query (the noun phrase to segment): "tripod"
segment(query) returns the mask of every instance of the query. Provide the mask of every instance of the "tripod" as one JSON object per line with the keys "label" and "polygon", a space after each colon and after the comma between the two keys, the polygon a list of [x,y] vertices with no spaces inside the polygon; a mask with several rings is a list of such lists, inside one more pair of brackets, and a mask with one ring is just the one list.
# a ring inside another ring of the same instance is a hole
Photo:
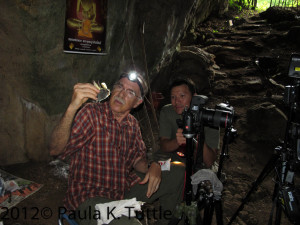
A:
{"label": "tripod", "polygon": [[[222,202],[220,198],[216,199],[209,199],[209,204],[206,204],[205,208],[204,209],[204,217],[203,224],[211,224],[214,211],[215,211],[216,215],[217,224],[219,225],[223,225],[223,213]],[[220,153],[219,165],[217,173],[217,177],[221,180],[221,175],[223,167],[224,160],[229,157],[228,152],[228,145],[233,142],[237,135],[237,131],[232,127],[234,126],[230,126],[225,128],[225,132],[223,138],[223,142],[221,154]]]}
{"label": "tripod", "polygon": [[[211,195],[204,193],[202,198],[200,202],[197,200],[199,196],[193,196],[192,190],[191,177],[196,166],[193,165],[193,141],[194,133],[185,133],[186,141],[186,182],[185,197],[185,201],[180,204],[176,209],[174,216],[168,225],[177,225],[182,218],[183,213],[185,216],[185,224],[188,225],[210,225],[212,221],[213,213],[217,213],[216,214],[217,225],[223,225],[223,214],[221,198],[216,199],[213,195]],[[224,160],[228,157],[228,145],[233,141],[236,136],[236,130],[231,126],[225,128],[225,133],[223,139],[222,151],[220,157],[219,166],[217,176],[220,180]],[[201,150],[197,152],[197,158],[200,161],[195,165],[203,163],[203,141],[198,143],[198,150],[201,149]],[[199,133],[200,140],[204,140],[203,126]],[[199,211],[199,210],[204,209],[203,218],[202,220]]]}
{"label": "tripod", "polygon": [[273,211],[276,207],[275,221],[275,225],[280,225],[282,212],[284,212],[291,222],[295,224],[300,224],[299,198],[299,191],[294,188],[294,173],[293,168],[300,158],[299,159],[300,143],[300,128],[299,124],[295,122],[297,114],[297,103],[293,102],[291,105],[290,112],[288,118],[283,146],[276,147],[272,156],[252,186],[250,190],[246,195],[241,204],[229,221],[228,225],[232,224],[232,223],[249,200],[251,195],[263,181],[271,171],[275,171],[276,176],[274,189],[272,198],[273,204],[272,211],[271,211],[268,225],[272,225],[273,219]]}
{"label": "tripod", "polygon": [[173,218],[170,220],[169,225],[177,225],[182,218],[183,214],[186,216],[185,220],[185,224],[188,225],[192,225],[201,224],[201,223],[198,210],[196,201],[193,201],[192,186],[191,181],[191,177],[193,169],[193,138],[195,134],[191,133],[185,135],[186,139],[186,165],[185,186],[186,184],[184,196],[185,197],[185,201],[181,203],[182,204],[176,206],[176,209]]}

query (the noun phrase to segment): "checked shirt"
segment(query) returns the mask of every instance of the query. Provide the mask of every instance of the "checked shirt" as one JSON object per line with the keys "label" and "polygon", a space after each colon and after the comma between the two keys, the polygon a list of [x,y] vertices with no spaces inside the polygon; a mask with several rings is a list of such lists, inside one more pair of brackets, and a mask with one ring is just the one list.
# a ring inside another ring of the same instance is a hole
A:
{"label": "checked shirt", "polygon": [[130,114],[119,124],[115,118],[109,106],[108,102],[103,103],[91,103],[86,105],[79,111],[74,120],[69,141],[65,151],[61,157],[63,159],[70,158],[70,164],[67,194],[64,200],[65,207],[70,210],[74,210],[82,203],[89,198],[98,196],[116,200],[123,199],[125,191],[135,184],[141,179],[132,170],[135,162],[141,158],[146,156],[146,150],[137,120]]}

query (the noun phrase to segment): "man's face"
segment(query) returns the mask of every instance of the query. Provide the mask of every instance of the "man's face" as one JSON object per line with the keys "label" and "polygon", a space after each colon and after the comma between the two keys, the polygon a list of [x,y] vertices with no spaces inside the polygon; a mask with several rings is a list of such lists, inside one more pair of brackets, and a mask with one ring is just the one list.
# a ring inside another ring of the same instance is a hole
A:
{"label": "man's face", "polygon": [[187,105],[189,108],[192,97],[192,94],[189,89],[187,85],[183,84],[182,85],[173,87],[171,90],[171,103],[173,106],[177,114],[181,115]]}
{"label": "man's face", "polygon": [[129,114],[132,109],[137,107],[138,105],[142,103],[142,99],[140,97],[141,94],[140,91],[138,84],[134,82],[132,82],[126,78],[122,78],[115,84],[113,89],[111,95],[109,103],[113,113],[117,115],[125,115]]}

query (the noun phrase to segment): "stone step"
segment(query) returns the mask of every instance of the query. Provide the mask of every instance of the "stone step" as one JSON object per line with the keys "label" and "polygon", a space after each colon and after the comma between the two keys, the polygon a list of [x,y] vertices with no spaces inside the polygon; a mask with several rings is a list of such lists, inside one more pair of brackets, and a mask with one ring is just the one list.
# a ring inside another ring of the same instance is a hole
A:
{"label": "stone step", "polygon": [[257,30],[266,29],[264,28],[269,27],[264,25],[258,24],[244,24],[239,26],[238,26],[234,29],[241,30],[247,30],[245,31],[252,30]]}
{"label": "stone step", "polygon": [[209,39],[205,42],[205,46],[216,45],[227,46],[231,46],[235,47],[240,46],[240,43],[239,42],[225,39]]}
{"label": "stone step", "polygon": [[252,37],[248,38],[249,39],[243,41],[242,44],[242,49],[249,50],[248,52],[247,50],[247,53],[249,56],[257,54],[261,52],[265,48],[261,41],[256,39],[257,38],[253,38]]}
{"label": "stone step", "polygon": [[255,39],[251,38],[247,38],[249,39],[241,41],[237,41],[231,40],[232,41],[227,40],[219,41],[218,39],[216,40],[211,40],[205,43],[205,45],[201,46],[202,49],[212,54],[218,54],[225,51],[227,52],[226,54],[236,55],[248,58],[256,55],[261,52],[264,48],[263,44]]}
{"label": "stone step", "polygon": [[207,52],[215,55],[222,51],[226,50],[232,54],[238,55],[242,57],[253,57],[259,54],[264,48],[262,45],[258,45],[252,46],[249,44],[248,47],[243,46],[241,47],[237,46],[233,46],[215,45],[210,45],[205,47],[201,47],[203,50]]}
{"label": "stone step", "polygon": [[259,21],[263,19],[258,15],[253,15],[255,16],[250,17],[249,20],[252,21]]}
{"label": "stone step", "polygon": [[205,49],[211,53],[213,53],[220,48],[216,46],[222,46],[231,48],[232,47],[236,48],[240,47],[240,49],[255,49],[255,51],[256,53],[261,51],[263,48],[263,46],[260,39],[255,38],[251,37],[247,37],[240,38],[238,37],[230,40],[226,39],[208,39],[203,45]]}
{"label": "stone step", "polygon": [[257,68],[248,66],[250,67],[241,68],[229,69],[224,69],[221,71],[227,75],[227,77],[232,78],[249,77],[254,76],[258,74],[258,72]]}
{"label": "stone step", "polygon": [[229,34],[231,35],[226,35],[226,36],[224,35],[223,37],[219,36],[214,39],[217,43],[219,39],[220,40],[225,42],[223,43],[226,43],[225,40],[229,42],[227,43],[232,43],[231,45],[235,46],[235,45],[240,43],[240,44],[244,41],[250,38],[249,37],[249,36],[244,35],[242,36],[232,34],[234,35]]}
{"label": "stone step", "polygon": [[237,46],[222,46],[222,48],[218,49],[220,50],[215,52],[215,53],[222,52],[226,52],[225,54],[231,53],[229,54],[235,54],[240,55],[238,54],[242,51],[241,50],[240,46],[236,47]]}
{"label": "stone step", "polygon": [[244,76],[238,79],[222,80],[218,80],[214,82],[213,83],[213,93],[217,95],[235,95],[238,93],[245,93],[245,91],[248,93],[256,93],[260,92],[264,90],[264,86],[263,82],[260,77],[256,76],[250,76],[244,77]]}
{"label": "stone step", "polygon": [[250,20],[246,22],[249,24],[257,24],[266,25],[267,26],[268,25],[269,27],[269,24],[267,20],[263,19],[259,20]]}
{"label": "stone step", "polygon": [[218,38],[224,38],[228,37],[229,40],[231,36],[232,37],[238,37],[242,38],[252,36],[262,36],[266,35],[267,32],[269,32],[269,30],[265,31],[256,31],[246,32],[242,30],[238,30],[240,31],[232,32],[220,32],[214,33],[214,36]]}
{"label": "stone step", "polygon": [[233,54],[232,51],[225,50],[221,51],[215,53],[216,59],[215,57],[215,62],[222,68],[232,69],[237,68],[241,68],[246,67],[252,64],[252,60],[248,57],[244,57],[240,55],[236,54]]}

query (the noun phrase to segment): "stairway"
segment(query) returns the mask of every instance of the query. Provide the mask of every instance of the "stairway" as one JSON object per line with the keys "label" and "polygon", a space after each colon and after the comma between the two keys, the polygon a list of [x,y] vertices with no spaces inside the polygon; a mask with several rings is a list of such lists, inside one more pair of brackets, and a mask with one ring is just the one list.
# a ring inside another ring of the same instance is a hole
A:
{"label": "stairway", "polygon": [[204,30],[199,24],[198,32],[208,38],[206,38],[197,45],[202,49],[214,55],[216,64],[221,68],[216,72],[212,86],[213,95],[256,95],[268,96],[281,94],[282,90],[275,80],[280,82],[285,81],[286,72],[288,65],[289,55],[297,49],[293,45],[289,46],[289,43],[286,38],[289,26],[284,29],[276,24],[280,29],[274,29],[274,24],[269,23],[266,19],[262,19],[258,14],[244,19],[232,19],[232,24],[229,20],[224,20],[223,24],[219,22],[213,28],[213,32],[211,32],[212,28],[203,26]]}

